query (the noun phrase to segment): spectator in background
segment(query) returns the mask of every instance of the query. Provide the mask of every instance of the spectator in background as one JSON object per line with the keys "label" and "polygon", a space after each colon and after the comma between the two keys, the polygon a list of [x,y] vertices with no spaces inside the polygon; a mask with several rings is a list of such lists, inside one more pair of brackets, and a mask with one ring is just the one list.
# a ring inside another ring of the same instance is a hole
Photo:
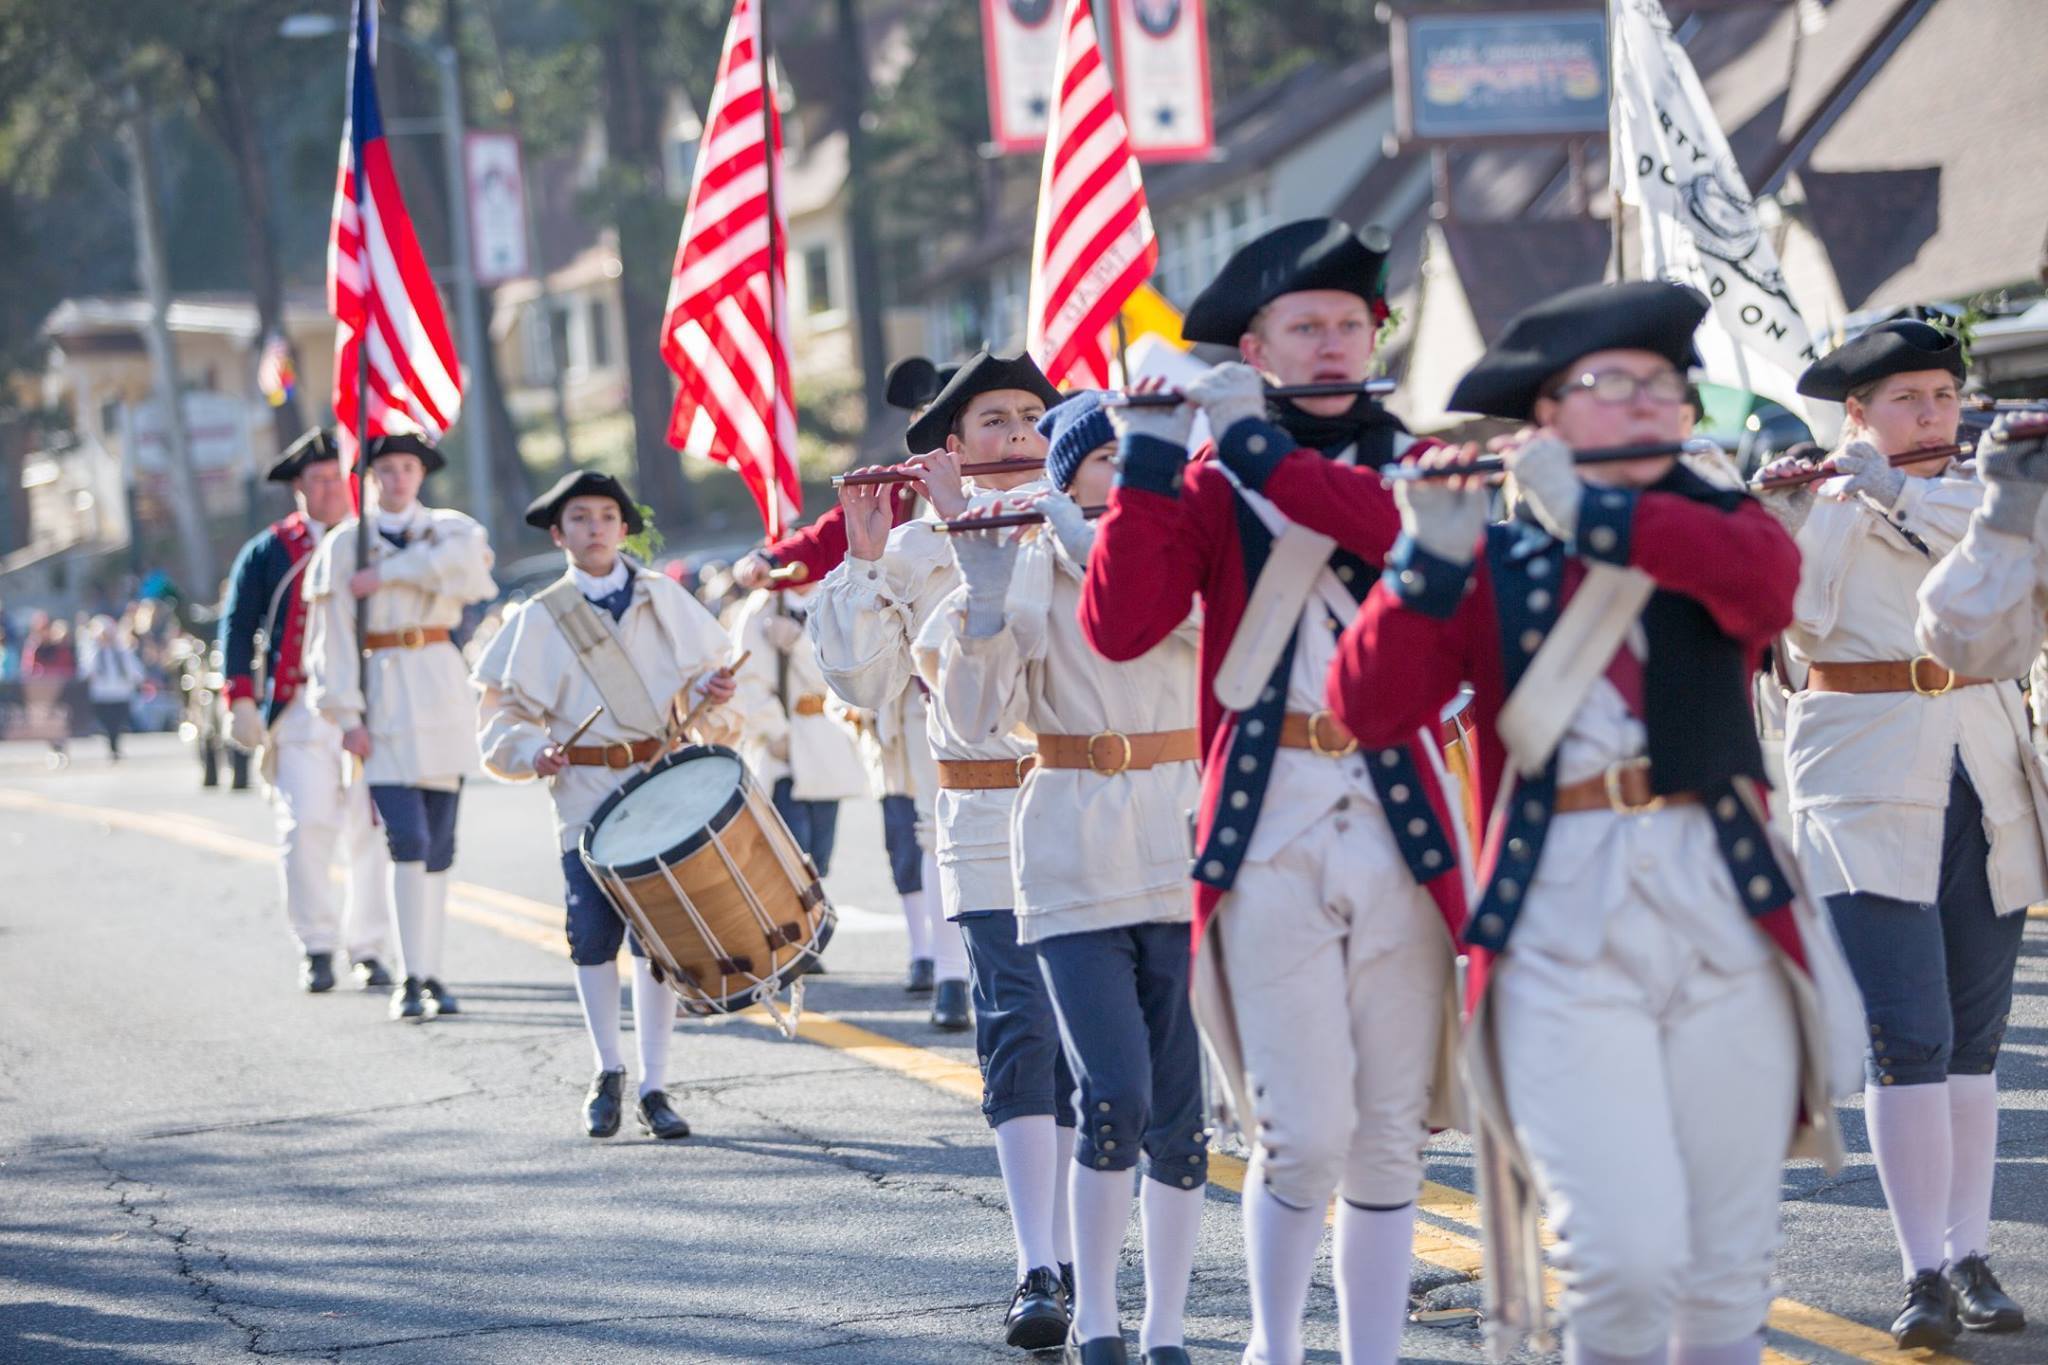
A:
{"label": "spectator in background", "polygon": [[111,617],[102,614],[91,619],[80,670],[99,725],[107,739],[110,758],[117,763],[121,759],[120,738],[128,728],[130,707],[145,676],[142,662],[124,629]]}
{"label": "spectator in background", "polygon": [[17,681],[21,676],[21,651],[18,641],[9,627],[4,615],[0,613],[0,682]]}
{"label": "spectator in background", "polygon": [[33,614],[22,652],[22,677],[32,685],[28,690],[31,707],[45,710],[53,719],[54,728],[49,735],[49,766],[58,767],[68,763],[69,711],[62,698],[63,689],[76,675],[76,658],[72,647],[69,622],[54,620],[46,612],[38,611]]}

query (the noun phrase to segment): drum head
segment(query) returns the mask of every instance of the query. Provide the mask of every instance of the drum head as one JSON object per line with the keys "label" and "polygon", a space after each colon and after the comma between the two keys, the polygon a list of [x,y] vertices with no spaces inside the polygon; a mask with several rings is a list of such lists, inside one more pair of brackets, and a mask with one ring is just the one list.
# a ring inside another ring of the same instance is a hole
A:
{"label": "drum head", "polygon": [[703,844],[706,831],[728,822],[743,800],[744,766],[734,752],[719,746],[694,746],[675,753],[616,792],[600,806],[583,838],[588,859],[626,877],[646,874],[660,860],[677,861]]}

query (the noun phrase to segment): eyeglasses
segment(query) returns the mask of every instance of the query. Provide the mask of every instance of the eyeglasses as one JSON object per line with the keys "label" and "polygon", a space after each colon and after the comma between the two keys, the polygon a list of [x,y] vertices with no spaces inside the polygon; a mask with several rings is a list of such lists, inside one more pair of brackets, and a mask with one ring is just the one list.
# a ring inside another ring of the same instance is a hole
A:
{"label": "eyeglasses", "polygon": [[1554,387],[1548,396],[1561,400],[1573,392],[1582,390],[1590,393],[1596,402],[1618,406],[1632,403],[1641,395],[1646,395],[1654,402],[1665,405],[1675,405],[1687,401],[1689,387],[1685,378],[1674,370],[1663,370],[1644,378],[1623,370],[1610,369],[1583,373]]}

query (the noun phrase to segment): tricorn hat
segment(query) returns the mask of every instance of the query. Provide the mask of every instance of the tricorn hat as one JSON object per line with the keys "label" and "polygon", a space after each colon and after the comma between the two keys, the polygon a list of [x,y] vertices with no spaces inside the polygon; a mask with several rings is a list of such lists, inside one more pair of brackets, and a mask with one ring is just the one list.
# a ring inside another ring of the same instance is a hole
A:
{"label": "tricorn hat", "polygon": [[1692,336],[1710,308],[1707,299],[1692,287],[1661,281],[1632,281],[1576,287],[1523,310],[1508,322],[1495,342],[1457,384],[1448,401],[1449,409],[1517,420],[1529,418],[1545,384],[1580,358],[1597,351],[1616,349],[1646,350],[1662,356],[1681,372],[1700,364]]}

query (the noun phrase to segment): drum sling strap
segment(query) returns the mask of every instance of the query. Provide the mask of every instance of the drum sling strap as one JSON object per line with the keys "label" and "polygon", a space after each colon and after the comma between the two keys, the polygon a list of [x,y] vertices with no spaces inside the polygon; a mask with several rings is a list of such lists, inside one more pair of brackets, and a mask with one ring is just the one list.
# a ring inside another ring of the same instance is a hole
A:
{"label": "drum sling strap", "polygon": [[643,737],[660,738],[667,734],[668,720],[648,691],[617,634],[583,596],[572,576],[566,575],[537,595],[574,651],[579,663],[604,700],[607,715],[622,729]]}

